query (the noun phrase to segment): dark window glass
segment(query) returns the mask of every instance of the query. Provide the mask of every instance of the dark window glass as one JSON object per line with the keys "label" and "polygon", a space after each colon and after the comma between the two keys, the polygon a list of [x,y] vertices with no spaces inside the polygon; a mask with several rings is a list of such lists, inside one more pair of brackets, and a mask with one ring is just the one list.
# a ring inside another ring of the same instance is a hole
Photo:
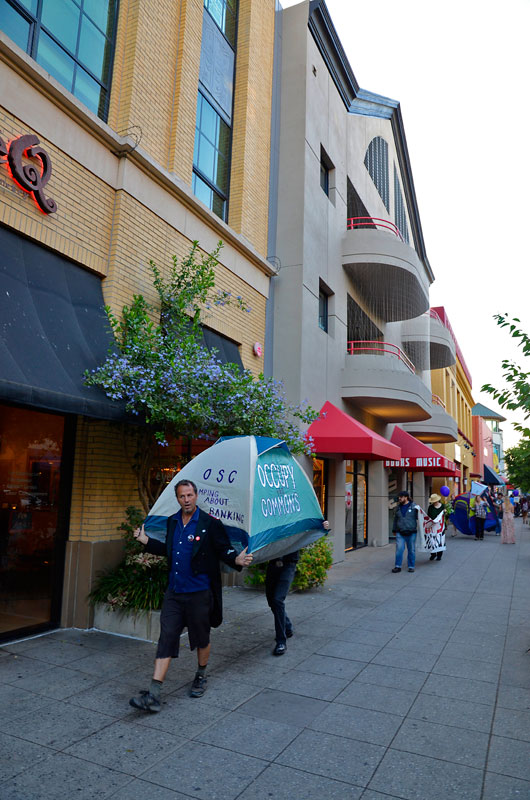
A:
{"label": "dark window glass", "polygon": [[218,215],[225,219],[229,179],[229,163],[231,139],[231,130],[204,97],[199,92],[197,107],[194,161],[194,177],[192,187],[195,194]]}
{"label": "dark window glass", "polygon": [[237,11],[237,0],[204,0],[204,6],[208,11],[220,29],[233,47],[235,43]]}
{"label": "dark window glass", "polygon": [[36,60],[57,80],[102,118],[106,119],[112,59],[115,41],[117,0],[43,0],[41,4],[34,0],[0,0],[0,28]]}
{"label": "dark window glass", "polygon": [[328,332],[328,296],[320,289],[319,296],[319,326],[323,331]]}
{"label": "dark window glass", "polygon": [[329,171],[325,164],[321,160],[320,167],[320,183],[321,187],[325,193],[325,194],[329,196]]}
{"label": "dark window glass", "polygon": [[22,49],[27,51],[29,44],[30,22],[16,10],[5,0],[0,0],[0,27],[6,34],[12,40]]}
{"label": "dark window glass", "polygon": [[390,209],[389,177],[388,154],[388,143],[381,137],[375,137],[370,143],[365,155],[364,163],[388,212]]}
{"label": "dark window glass", "polygon": [[395,214],[395,222],[404,240],[408,244],[409,242],[409,233],[405,205],[402,193],[397,169],[394,163],[394,192]]}

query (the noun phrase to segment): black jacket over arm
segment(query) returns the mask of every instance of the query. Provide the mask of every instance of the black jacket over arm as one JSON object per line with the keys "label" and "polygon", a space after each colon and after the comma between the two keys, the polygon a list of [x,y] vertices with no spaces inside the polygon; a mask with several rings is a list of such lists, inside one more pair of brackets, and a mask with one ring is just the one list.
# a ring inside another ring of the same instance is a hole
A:
{"label": "black jacket over arm", "polygon": [[[213,598],[213,604],[210,616],[211,627],[218,627],[222,621],[222,588],[221,583],[220,560],[236,570],[241,571],[241,567],[236,564],[237,551],[232,547],[223,525],[220,521],[199,510],[192,552],[191,564],[192,570],[195,574],[204,573],[208,575]],[[148,553],[168,557],[168,573],[171,568],[171,559],[173,539],[177,523],[176,515],[168,518],[166,542],[150,538],[145,547]]]}

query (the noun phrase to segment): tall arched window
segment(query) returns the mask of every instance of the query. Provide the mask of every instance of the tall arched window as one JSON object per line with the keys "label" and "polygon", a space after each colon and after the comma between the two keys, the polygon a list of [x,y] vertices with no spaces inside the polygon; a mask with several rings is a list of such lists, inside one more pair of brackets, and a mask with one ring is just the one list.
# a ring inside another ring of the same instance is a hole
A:
{"label": "tall arched window", "polygon": [[402,235],[404,240],[408,245],[409,241],[409,233],[405,205],[401,189],[398,172],[395,163],[394,166],[394,194],[395,216],[395,222]]}
{"label": "tall arched window", "polygon": [[365,155],[364,163],[387,210],[390,211],[389,191],[388,144],[383,138],[378,136],[371,141]]}

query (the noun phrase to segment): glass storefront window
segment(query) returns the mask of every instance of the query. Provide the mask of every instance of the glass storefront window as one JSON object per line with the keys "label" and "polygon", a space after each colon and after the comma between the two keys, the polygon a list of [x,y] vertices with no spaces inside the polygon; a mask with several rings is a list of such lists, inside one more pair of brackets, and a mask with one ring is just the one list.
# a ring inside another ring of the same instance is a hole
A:
{"label": "glass storefront window", "polygon": [[327,463],[325,459],[314,458],[313,461],[313,487],[319,503],[324,518],[327,519]]}
{"label": "glass storefront window", "polygon": [[0,405],[0,636],[9,632],[36,629],[56,624],[62,585],[64,533],[61,529],[60,485],[65,421],[63,416]]}
{"label": "glass storefront window", "polygon": [[367,509],[368,487],[368,465],[366,461],[346,460],[345,519],[345,551],[361,547],[367,544]]}

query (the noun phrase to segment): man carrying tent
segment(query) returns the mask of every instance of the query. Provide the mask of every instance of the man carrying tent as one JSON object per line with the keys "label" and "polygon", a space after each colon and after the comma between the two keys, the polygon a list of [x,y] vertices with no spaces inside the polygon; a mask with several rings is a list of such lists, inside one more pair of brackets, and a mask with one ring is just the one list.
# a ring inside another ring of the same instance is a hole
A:
{"label": "man carrying tent", "polygon": [[206,671],[210,650],[210,628],[219,626],[222,621],[222,601],[220,560],[239,571],[252,562],[253,556],[244,549],[239,555],[231,545],[222,523],[196,507],[198,495],[195,483],[189,480],[179,480],[174,487],[180,510],[168,518],[166,542],[161,542],[146,535],[144,527],[135,531],[135,538],[146,546],[147,552],[168,557],[168,582],[160,617],[160,636],[157,648],[153,677],[149,689],[130,699],[130,705],[143,711],[158,712],[161,708],[161,689],[172,658],[178,657],[180,635],[187,626],[191,650],[197,649],[198,667],[189,695],[196,698],[204,694],[207,682]]}

